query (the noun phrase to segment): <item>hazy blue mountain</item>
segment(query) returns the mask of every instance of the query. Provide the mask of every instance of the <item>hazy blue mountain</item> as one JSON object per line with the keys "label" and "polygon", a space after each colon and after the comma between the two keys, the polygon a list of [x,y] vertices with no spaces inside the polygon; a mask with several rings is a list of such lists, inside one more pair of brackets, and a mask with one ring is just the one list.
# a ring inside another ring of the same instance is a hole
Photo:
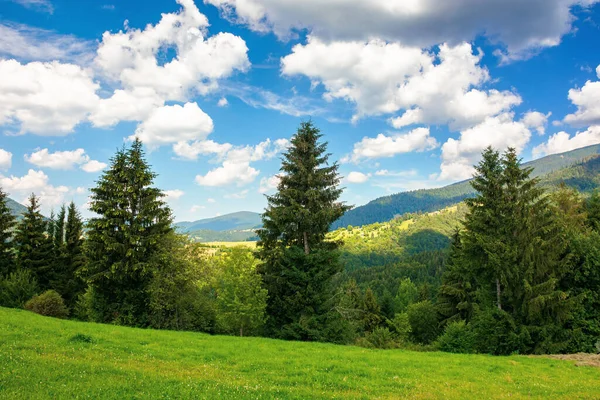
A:
{"label": "hazy blue mountain", "polygon": [[20,219],[23,213],[27,210],[25,206],[12,199],[8,198],[7,199],[7,204],[13,215]]}
{"label": "hazy blue mountain", "polygon": [[195,231],[205,230],[220,231],[218,232],[237,230],[251,230],[260,227],[262,223],[261,218],[261,214],[255,212],[241,211],[212,218],[202,219],[195,221],[178,222],[174,225],[182,232],[188,233]]}

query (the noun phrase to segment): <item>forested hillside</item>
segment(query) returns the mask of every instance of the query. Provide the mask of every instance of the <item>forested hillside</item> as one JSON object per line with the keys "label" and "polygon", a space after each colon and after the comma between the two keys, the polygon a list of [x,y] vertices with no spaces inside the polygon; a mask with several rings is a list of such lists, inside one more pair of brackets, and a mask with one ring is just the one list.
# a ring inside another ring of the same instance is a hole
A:
{"label": "forested hillside", "polygon": [[[468,180],[443,187],[434,189],[427,189],[398,193],[373,200],[365,205],[357,207],[347,213],[332,225],[332,229],[349,226],[359,226],[379,222],[385,222],[397,216],[407,213],[435,211],[457,203],[471,196],[475,193]],[[542,176],[583,161],[591,156],[600,154],[600,145],[594,145],[560,154],[551,155],[523,164],[524,167],[530,167],[534,168],[532,176]],[[553,181],[558,177],[552,176]]]}

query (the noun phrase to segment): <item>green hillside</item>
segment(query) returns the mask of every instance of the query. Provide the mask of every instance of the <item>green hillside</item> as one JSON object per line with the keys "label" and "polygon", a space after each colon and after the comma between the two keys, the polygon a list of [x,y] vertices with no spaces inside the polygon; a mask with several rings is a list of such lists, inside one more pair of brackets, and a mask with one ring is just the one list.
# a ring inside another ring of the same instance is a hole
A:
{"label": "green hillside", "polygon": [[0,398],[9,399],[101,398],[107,399],[187,398],[241,399],[410,398],[418,399],[511,398],[568,398],[597,399],[600,369],[588,366],[576,366],[573,362],[546,358],[521,356],[499,357],[480,355],[457,355],[437,352],[425,353],[396,350],[370,350],[356,347],[302,342],[288,342],[258,338],[241,338],[182,332],[147,330],[61,320],[39,316],[25,311],[0,308]]}
{"label": "green hillside", "polygon": [[[399,193],[379,198],[349,211],[332,225],[332,229],[349,226],[360,226],[377,222],[387,221],[399,215],[407,213],[435,211],[457,203],[468,197],[472,196],[474,192],[468,181],[464,181],[443,187],[434,189],[426,189]],[[594,145],[560,154],[551,155],[524,164],[524,166],[534,168],[533,176],[542,176],[575,164],[600,153],[600,145]]]}

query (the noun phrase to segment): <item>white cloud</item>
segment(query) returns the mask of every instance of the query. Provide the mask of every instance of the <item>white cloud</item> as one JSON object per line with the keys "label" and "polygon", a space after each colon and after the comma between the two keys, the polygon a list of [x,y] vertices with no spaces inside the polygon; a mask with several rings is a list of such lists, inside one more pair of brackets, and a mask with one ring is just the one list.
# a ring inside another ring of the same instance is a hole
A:
{"label": "white cloud", "polygon": [[52,169],[67,170],[73,169],[76,165],[80,165],[88,162],[90,157],[85,154],[85,149],[80,148],[72,151],[58,151],[51,154],[48,149],[42,149],[29,155],[25,154],[24,158],[27,162],[35,165],[39,167],[43,167]]}
{"label": "white cloud", "polygon": [[46,63],[34,62],[22,64],[14,60],[0,60],[0,125],[20,125],[20,133],[28,132],[40,135],[65,135],[71,133],[75,127],[97,106],[99,98],[96,93],[100,86],[92,80],[91,72],[73,64],[62,64],[58,62],[50,62]]}
{"label": "white cloud", "polygon": [[523,116],[522,120],[525,125],[529,128],[537,130],[538,135],[544,135],[546,126],[548,122],[548,118],[551,116],[551,112],[545,114],[535,111],[529,111]]}
{"label": "white cloud", "polygon": [[[99,68],[109,77],[120,82],[126,89],[139,88],[151,88],[166,100],[186,101],[192,94],[205,94],[217,88],[219,79],[228,77],[235,71],[246,71],[250,65],[247,55],[248,50],[244,40],[229,33],[221,33],[207,38],[208,19],[198,9],[192,0],[176,0],[182,7],[178,13],[163,13],[160,21],[155,25],[149,24],[143,30],[128,27],[126,22],[126,30],[115,33],[104,32],[95,61]],[[175,57],[163,63],[169,50],[175,51]]]}
{"label": "white cloud", "polygon": [[12,153],[0,148],[0,169],[7,170],[11,167],[12,163]]}
{"label": "white cloud", "polygon": [[97,127],[110,127],[115,125],[121,121],[141,121],[146,119],[160,107],[164,105],[164,101],[152,88],[135,88],[131,90],[116,89],[111,97],[99,100],[97,106],[89,118],[93,125]]}
{"label": "white cloud", "polygon": [[217,104],[220,107],[224,107],[228,105],[229,104],[227,99],[225,97],[221,97],[223,98],[220,98]]}
{"label": "white cloud", "polygon": [[213,131],[213,121],[207,114],[198,107],[197,103],[187,103],[182,106],[178,105],[168,106],[164,106],[153,110],[149,117],[137,127],[135,134],[128,138],[132,141],[136,136],[151,148],[166,144],[176,143],[194,140],[203,140]]}
{"label": "white cloud", "polygon": [[216,200],[212,198],[208,198],[207,201],[207,203],[215,203],[216,201]]}
{"label": "white cloud", "polygon": [[490,117],[480,124],[461,132],[459,139],[449,138],[442,147],[442,157],[441,172],[438,179],[444,181],[466,179],[471,177],[474,171],[473,166],[480,158],[481,153],[488,145],[503,152],[508,147],[513,147],[520,153],[531,138],[531,133],[527,125],[522,121],[514,121],[513,113],[505,113],[495,117]]}
{"label": "white cloud", "polygon": [[241,191],[240,192],[228,194],[225,195],[224,198],[231,199],[245,199],[250,190],[246,189]]}
{"label": "white cloud", "polygon": [[93,57],[94,42],[80,39],[74,36],[59,34],[55,32],[26,25],[5,22],[0,24],[0,55],[10,58],[14,57],[21,60],[34,61],[52,61],[59,60],[63,62],[74,62],[80,64],[86,64],[90,62]]}
{"label": "white cloud", "polygon": [[8,0],[21,5],[27,8],[46,13],[53,14],[54,8],[50,0]]}
{"label": "white cloud", "polygon": [[288,139],[280,139],[273,141],[268,139],[255,146],[246,146],[233,148],[227,152],[221,166],[210,171],[204,175],[196,175],[196,181],[199,185],[206,186],[223,186],[235,183],[240,186],[253,182],[255,178],[259,175],[260,171],[250,166],[251,162],[271,159],[277,154],[285,149],[289,144]]}
{"label": "white cloud", "polygon": [[101,171],[107,167],[108,166],[106,163],[100,162],[96,160],[90,160],[90,161],[84,164],[79,168],[84,171],[90,173],[95,173]]}
{"label": "white cloud", "polygon": [[374,138],[365,137],[359,142],[354,144],[352,155],[343,158],[341,162],[356,162],[366,158],[370,158],[393,157],[394,155],[416,151],[424,151],[433,149],[439,146],[438,142],[430,134],[429,128],[416,128],[406,133],[402,134],[400,133],[389,136],[380,134]]}
{"label": "white cloud", "polygon": [[600,126],[590,126],[586,131],[578,132],[572,136],[563,131],[552,135],[547,142],[536,146],[532,151],[533,158],[537,158],[546,155],[561,153],[573,150],[579,148],[600,143]]}
{"label": "white cloud", "polygon": [[[574,126],[600,125],[600,81],[587,81],[581,89],[574,88],[569,90],[568,96],[572,103],[577,106],[577,110],[575,113],[567,115],[563,121]],[[599,79],[600,77],[600,64],[595,71]]]}
{"label": "white cloud", "polygon": [[39,196],[42,208],[45,212],[64,203],[66,195],[70,193],[70,189],[65,186],[54,186],[50,184],[48,176],[43,172],[30,169],[27,174],[21,177],[13,176],[7,177],[0,175],[0,186],[13,197],[23,203],[32,192]]}
{"label": "white cloud", "polygon": [[272,31],[284,40],[303,28],[327,40],[365,40],[376,37],[389,41],[398,41],[415,47],[428,47],[447,41],[453,43],[472,40],[482,33],[493,42],[502,44],[506,58],[514,59],[528,57],[540,49],[558,45],[562,36],[570,32],[575,18],[571,13],[572,6],[592,6],[598,0],[463,0],[449,1],[427,0],[357,0],[335,1],[310,0],[298,1],[263,0],[205,0],[205,2],[219,7],[228,18],[247,25],[255,31],[264,32]]}
{"label": "white cloud", "polygon": [[370,177],[370,174],[366,174],[359,172],[355,171],[351,171],[346,178],[346,181],[350,183],[363,183],[367,181]]}
{"label": "white cloud", "polygon": [[282,72],[287,75],[304,75],[310,78],[314,84],[322,83],[326,90],[324,96],[326,100],[341,99],[357,104],[354,120],[370,115],[390,114],[405,110],[403,114],[391,119],[390,123],[396,128],[417,124],[450,124],[451,129],[462,129],[479,123],[488,117],[510,109],[522,101],[518,95],[509,91],[475,89],[490,80],[487,69],[479,65],[482,54],[473,54],[471,44],[465,43],[453,47],[445,44],[441,45],[437,55],[424,51],[417,47],[409,47],[377,40],[366,42],[325,42],[310,36],[307,44],[294,46],[291,54],[282,59]]}
{"label": "white cloud", "polygon": [[176,200],[182,197],[185,193],[184,191],[177,189],[173,190],[167,190],[163,192],[166,197],[167,201],[172,200]]}
{"label": "white cloud", "polygon": [[198,212],[198,211],[206,208],[205,206],[201,205],[194,205],[190,208],[190,212],[194,213]]}
{"label": "white cloud", "polygon": [[173,147],[174,152],[179,156],[185,159],[192,160],[196,160],[199,155],[211,155],[215,154],[221,160],[227,152],[234,146],[228,143],[219,144],[211,140],[199,140],[201,141],[183,142],[176,143]]}
{"label": "white cloud", "polygon": [[415,177],[418,175],[418,171],[416,169],[412,169],[403,171],[390,171],[386,169],[382,169],[375,172],[376,177],[377,176],[398,177]]}
{"label": "white cloud", "polygon": [[278,187],[280,180],[280,176],[281,175],[277,174],[269,177],[262,177],[259,186],[259,193],[265,193],[270,192],[274,190]]}

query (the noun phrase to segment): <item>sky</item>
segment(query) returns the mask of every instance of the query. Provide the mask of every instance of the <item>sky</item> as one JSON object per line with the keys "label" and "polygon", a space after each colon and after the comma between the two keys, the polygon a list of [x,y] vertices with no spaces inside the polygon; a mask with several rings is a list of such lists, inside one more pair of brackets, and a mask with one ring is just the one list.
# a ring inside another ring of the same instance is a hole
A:
{"label": "sky", "polygon": [[277,184],[281,156],[301,122],[311,120],[320,129],[343,178],[343,200],[354,206],[396,192],[441,186],[470,177],[484,147],[515,147],[524,161],[600,142],[600,0],[354,0],[0,0],[0,186],[14,199],[23,203],[32,191],[41,197],[43,213],[73,199],[87,218],[90,191],[117,150],[139,136],[176,221],[201,219],[238,211],[262,211]]}

